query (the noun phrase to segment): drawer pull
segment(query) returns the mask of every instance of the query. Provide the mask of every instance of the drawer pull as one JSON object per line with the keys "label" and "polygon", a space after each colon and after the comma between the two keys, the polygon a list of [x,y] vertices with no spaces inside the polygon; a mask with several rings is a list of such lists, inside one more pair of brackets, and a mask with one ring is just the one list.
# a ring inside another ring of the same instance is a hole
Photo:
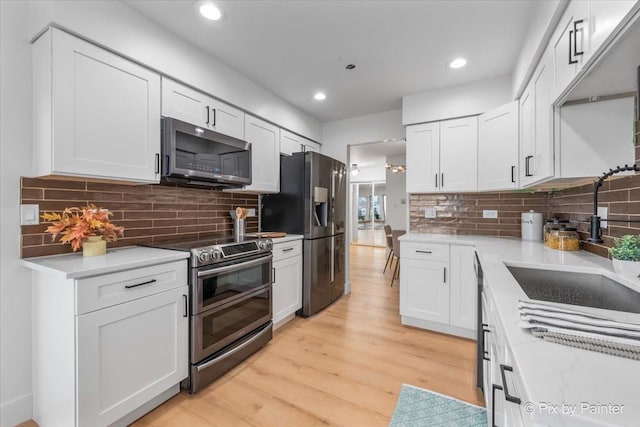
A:
{"label": "drawer pull", "polygon": [[294,250],[294,248],[292,247],[284,249],[283,248],[282,252],[288,252]]}
{"label": "drawer pull", "polygon": [[133,285],[125,285],[125,289],[129,289],[145,285],[153,283],[157,281],[156,279],[151,279],[151,280]]}
{"label": "drawer pull", "polygon": [[183,317],[186,318],[188,317],[188,296],[183,294],[184,310]]}
{"label": "drawer pull", "polygon": [[432,254],[432,251],[416,250],[415,252],[417,253]]}
{"label": "drawer pull", "polygon": [[521,399],[517,397],[510,394],[508,390],[505,373],[507,371],[513,372],[513,368],[504,364],[500,364],[500,370],[501,376],[504,395],[506,400],[513,403],[521,404]]}

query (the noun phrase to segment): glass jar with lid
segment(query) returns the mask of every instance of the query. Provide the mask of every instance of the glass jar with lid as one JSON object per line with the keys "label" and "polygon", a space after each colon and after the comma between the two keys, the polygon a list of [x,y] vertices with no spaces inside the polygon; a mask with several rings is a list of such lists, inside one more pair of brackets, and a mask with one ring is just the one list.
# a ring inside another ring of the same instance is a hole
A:
{"label": "glass jar with lid", "polygon": [[575,251],[580,250],[580,239],[575,227],[554,226],[550,234],[548,245],[550,248],[564,251]]}
{"label": "glass jar with lid", "polygon": [[545,246],[549,246],[549,240],[554,227],[557,229],[561,226],[565,226],[566,227],[570,226],[569,220],[562,220],[558,218],[554,218],[545,221],[545,224],[543,228],[543,236]]}

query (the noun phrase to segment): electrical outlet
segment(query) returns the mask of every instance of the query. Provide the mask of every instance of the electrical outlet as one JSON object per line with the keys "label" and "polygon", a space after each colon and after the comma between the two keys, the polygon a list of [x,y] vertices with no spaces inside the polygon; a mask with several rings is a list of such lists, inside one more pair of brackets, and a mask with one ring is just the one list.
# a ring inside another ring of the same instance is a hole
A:
{"label": "electrical outlet", "polygon": [[498,211],[496,210],[483,210],[483,218],[497,219],[498,217]]}
{"label": "electrical outlet", "polygon": [[20,207],[20,225],[35,225],[39,224],[39,204],[21,204]]}
{"label": "electrical outlet", "polygon": [[[606,207],[598,207],[597,212],[597,216],[599,216],[602,220],[604,217],[604,219],[608,218],[608,208]],[[606,229],[608,226],[608,222],[606,221],[602,221],[601,219],[601,227],[602,229]]]}
{"label": "electrical outlet", "polygon": [[254,208],[251,208],[247,209],[247,216],[250,217],[255,217],[256,215],[256,210]]}
{"label": "electrical outlet", "polygon": [[425,208],[425,218],[436,218],[437,216],[437,210],[434,208]]}

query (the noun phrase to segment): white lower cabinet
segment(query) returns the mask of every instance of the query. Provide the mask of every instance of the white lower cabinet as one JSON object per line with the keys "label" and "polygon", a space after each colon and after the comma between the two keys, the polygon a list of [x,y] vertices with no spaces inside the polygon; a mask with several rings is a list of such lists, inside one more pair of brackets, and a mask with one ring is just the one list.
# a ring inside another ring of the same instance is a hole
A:
{"label": "white lower cabinet", "polygon": [[273,267],[274,271],[273,284],[273,322],[276,328],[280,326],[290,319],[294,317],[296,311],[302,308],[302,270],[303,266],[302,257],[302,240],[280,243],[275,243],[273,251],[274,255]]}
{"label": "white lower cabinet", "polygon": [[471,338],[475,337],[476,301],[477,285],[473,268],[474,249],[469,246],[452,245],[437,243],[422,243],[406,241],[401,243],[400,278],[400,312],[403,324]]}
{"label": "white lower cabinet", "polygon": [[187,376],[188,358],[188,334],[185,299],[189,290],[186,286],[86,314],[77,317],[77,366],[78,426],[93,426],[108,425],[137,409]]}
{"label": "white lower cabinet", "polygon": [[68,279],[45,271],[34,271],[33,278],[33,363],[34,419],[40,426],[55,427],[93,427],[129,424],[179,391],[179,383],[188,376],[188,305],[187,260],[143,266],[84,278]]}
{"label": "white lower cabinet", "polygon": [[449,323],[449,307],[450,297],[445,275],[447,274],[448,262],[434,261],[424,261],[413,259],[407,259],[401,258],[401,294],[400,311],[402,316],[414,317],[419,319],[443,323]]}

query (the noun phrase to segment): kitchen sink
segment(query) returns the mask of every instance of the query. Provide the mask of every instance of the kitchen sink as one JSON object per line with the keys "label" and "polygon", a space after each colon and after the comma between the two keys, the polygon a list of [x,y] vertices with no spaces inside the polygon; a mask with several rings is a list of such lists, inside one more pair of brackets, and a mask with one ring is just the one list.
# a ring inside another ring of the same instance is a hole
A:
{"label": "kitchen sink", "polygon": [[640,314],[640,293],[602,275],[598,274],[567,272],[507,266],[509,270],[529,299],[552,302]]}

